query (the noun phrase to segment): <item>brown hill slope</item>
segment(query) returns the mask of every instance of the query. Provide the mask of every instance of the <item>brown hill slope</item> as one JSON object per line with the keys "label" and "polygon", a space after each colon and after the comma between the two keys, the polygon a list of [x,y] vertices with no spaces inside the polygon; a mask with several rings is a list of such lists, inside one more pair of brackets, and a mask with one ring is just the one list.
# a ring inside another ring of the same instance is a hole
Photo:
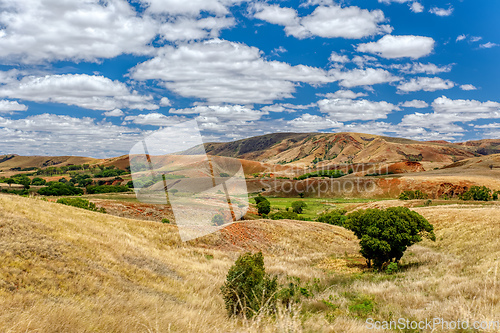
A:
{"label": "brown hill slope", "polygon": [[309,164],[320,161],[319,165],[337,163],[367,163],[398,162],[407,160],[438,163],[444,165],[483,154],[489,154],[496,151],[497,145],[500,146],[500,140],[487,140],[457,144],[442,142],[423,142],[406,139],[355,133],[311,133],[305,134],[279,133],[250,138],[228,143],[206,143],[205,148],[208,153],[213,155],[228,156],[271,163],[288,164]]}
{"label": "brown hill slope", "polygon": [[59,167],[62,166],[73,165],[92,164],[100,162],[102,160],[87,157],[69,156],[29,156],[7,155],[0,155],[0,170],[9,170],[12,168],[32,168],[30,167],[42,168],[51,166],[55,166]]}

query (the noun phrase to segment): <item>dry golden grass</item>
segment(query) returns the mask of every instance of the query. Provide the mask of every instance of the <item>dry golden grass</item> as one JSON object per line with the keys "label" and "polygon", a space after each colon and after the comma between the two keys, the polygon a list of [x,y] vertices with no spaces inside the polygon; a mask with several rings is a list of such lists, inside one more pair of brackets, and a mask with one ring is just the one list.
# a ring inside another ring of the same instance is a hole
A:
{"label": "dry golden grass", "polygon": [[[376,305],[369,316],[385,320],[402,317],[417,319],[440,317],[447,319],[500,319],[500,280],[498,275],[500,251],[500,208],[496,206],[484,207],[429,207],[415,209],[435,225],[437,238],[435,243],[426,241],[409,249],[404,258],[404,271],[393,275],[371,272],[361,266],[356,239],[351,233],[341,228],[317,223],[290,221],[249,221],[234,225],[222,232],[187,243],[180,242],[175,227],[159,223],[126,219],[82,210],[40,200],[0,195],[0,332],[314,332],[366,332],[364,317],[348,309],[359,300],[370,299]],[[227,318],[219,289],[230,266],[243,251],[264,250],[267,272],[279,276],[281,284],[287,282],[287,276],[300,277],[311,291],[315,277],[321,280],[313,296],[287,310],[280,306],[275,317],[260,315],[249,321]]]}

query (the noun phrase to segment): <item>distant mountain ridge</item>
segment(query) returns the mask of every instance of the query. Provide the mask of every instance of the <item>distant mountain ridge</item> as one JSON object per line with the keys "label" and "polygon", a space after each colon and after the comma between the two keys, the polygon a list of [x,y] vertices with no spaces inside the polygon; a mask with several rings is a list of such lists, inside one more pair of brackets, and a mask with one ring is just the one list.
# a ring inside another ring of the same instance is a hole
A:
{"label": "distant mountain ridge", "polygon": [[[466,159],[500,153],[500,139],[489,139],[456,143],[452,143],[445,141],[418,141],[402,138],[375,135],[369,134],[343,132],[345,133],[280,133],[268,134],[225,143],[208,143],[204,144],[205,151],[210,155],[231,157],[268,164],[315,166],[322,166],[332,164],[361,163],[383,163],[408,161],[426,163],[439,166],[449,165]],[[74,165],[87,163],[94,164],[114,165],[119,168],[124,169],[128,166],[128,156],[113,157],[106,159],[97,159],[85,157],[67,156],[21,156],[14,154],[0,155],[0,170],[8,170],[14,168],[23,168]],[[185,153],[200,154],[200,146],[189,149]],[[250,163],[252,169],[257,167]]]}
{"label": "distant mountain ridge", "polygon": [[465,159],[485,155],[500,153],[500,139],[490,139],[457,143],[452,143],[444,141],[430,141],[426,142],[407,139],[358,133],[276,133],[225,143],[205,143],[205,149],[208,154],[221,156],[225,156],[276,164],[305,163],[368,163],[395,162],[408,160],[412,161],[435,162],[450,164]]}

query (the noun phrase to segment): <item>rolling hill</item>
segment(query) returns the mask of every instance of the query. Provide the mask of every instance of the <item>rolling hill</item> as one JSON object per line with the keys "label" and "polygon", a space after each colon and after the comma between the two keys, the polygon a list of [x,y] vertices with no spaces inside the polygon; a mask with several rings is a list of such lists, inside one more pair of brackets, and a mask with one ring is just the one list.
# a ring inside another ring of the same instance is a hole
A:
{"label": "rolling hill", "polygon": [[[83,210],[41,200],[0,194],[0,331],[13,333],[30,332],[238,332],[370,332],[365,325],[365,315],[381,318],[412,318],[416,320],[438,317],[455,321],[457,315],[477,320],[497,320],[496,316],[500,311],[500,285],[497,281],[498,259],[500,252],[500,206],[468,206],[428,207],[415,209],[435,226],[437,242],[426,241],[410,248],[403,258],[402,271],[393,276],[369,271],[358,253],[358,243],[352,233],[340,227],[313,222],[283,220],[279,221],[260,220],[235,223],[217,233],[186,243],[181,242],[174,226],[160,223],[127,219]],[[263,250],[267,272],[278,277],[279,284],[300,283],[310,295],[290,310],[280,306],[275,317],[260,315],[249,321],[227,317],[219,291],[229,268],[241,252]],[[367,301],[374,305],[368,314],[358,313],[354,306]],[[400,205],[401,201],[382,201],[383,205]]]}
{"label": "rolling hill", "polygon": [[303,164],[308,165],[319,161],[318,165],[322,164],[399,162],[405,160],[440,163],[444,165],[468,158],[495,153],[500,146],[500,140],[485,140],[454,144],[443,141],[433,142],[423,142],[406,139],[355,133],[334,133],[330,134],[316,133],[303,134],[285,133],[279,133],[260,136],[227,143],[205,143],[205,150],[210,154],[278,164]]}

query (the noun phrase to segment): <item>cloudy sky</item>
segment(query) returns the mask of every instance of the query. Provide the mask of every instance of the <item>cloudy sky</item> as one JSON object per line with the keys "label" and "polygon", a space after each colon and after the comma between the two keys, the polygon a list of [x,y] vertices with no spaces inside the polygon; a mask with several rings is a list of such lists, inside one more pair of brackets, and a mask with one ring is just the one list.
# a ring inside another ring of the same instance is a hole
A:
{"label": "cloudy sky", "polygon": [[205,141],[228,141],[275,132],[331,132],[352,131],[427,140],[461,141],[500,137],[500,39],[498,17],[500,2],[463,0],[371,0],[359,1],[303,0],[293,1],[192,0],[0,0],[0,154],[15,153],[23,155],[78,155],[105,157],[126,154],[137,141],[156,130],[193,119],[197,119]]}

